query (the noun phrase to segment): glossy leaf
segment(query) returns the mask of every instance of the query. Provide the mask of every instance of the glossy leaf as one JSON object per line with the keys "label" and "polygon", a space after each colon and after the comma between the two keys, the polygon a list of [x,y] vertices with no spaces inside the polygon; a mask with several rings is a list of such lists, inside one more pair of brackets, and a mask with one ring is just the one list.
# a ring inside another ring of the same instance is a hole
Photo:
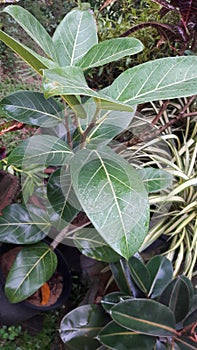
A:
{"label": "glossy leaf", "polygon": [[159,59],[147,62],[127,70],[120,75],[112,84],[112,85],[100,91],[112,98],[130,105],[140,104],[145,102],[154,101],[162,99],[169,99],[194,95],[197,91],[197,57],[193,56],[187,57],[172,57]]}
{"label": "glossy leaf", "polygon": [[74,193],[72,189],[70,175],[69,171],[64,168],[58,169],[51,175],[47,184],[47,196],[53,208],[59,215],[61,219],[68,223],[70,223],[73,219],[80,209],[80,206]]}
{"label": "glossy leaf", "polygon": [[74,242],[76,246],[81,252],[83,254],[89,257],[97,260],[111,263],[114,262],[118,261],[120,259],[120,255],[119,255],[108,245],[94,228],[85,228],[85,229],[78,230],[74,236]]}
{"label": "glossy leaf", "polygon": [[60,336],[63,342],[73,349],[80,350],[85,350],[83,349],[91,350],[95,350],[99,347],[99,343],[95,338],[103,326],[107,323],[108,319],[102,307],[97,304],[92,305],[84,305],[77,308],[68,313],[62,320],[60,326]]}
{"label": "glossy leaf", "polygon": [[30,247],[23,247],[18,254],[14,263],[8,275],[5,286],[5,291],[6,295],[11,303],[17,303],[27,298],[36,292],[45,282],[49,280],[55,271],[57,266],[57,258],[56,254],[52,251],[48,245],[42,242],[40,242]]}
{"label": "glossy leaf", "polygon": [[53,127],[62,122],[63,118],[62,112],[63,106],[54,99],[53,98],[46,100],[42,93],[37,92],[25,91],[18,91],[4,98],[0,103],[0,110],[6,115],[14,119],[26,124],[45,127]]}
{"label": "glossy leaf", "polygon": [[175,322],[173,314],[171,310],[165,306],[155,301],[146,299],[142,299],[133,299],[121,302],[113,307],[111,310],[111,316],[115,322],[122,326],[126,328],[140,333],[157,336],[172,336],[176,335]]}
{"label": "glossy leaf", "polygon": [[35,243],[41,240],[46,236],[49,231],[51,227],[49,220],[45,211],[39,208],[35,210],[33,215],[34,219],[30,215],[29,211],[19,204],[12,204],[7,207],[3,210],[3,214],[0,218],[0,242],[4,243],[23,244],[30,244]]}
{"label": "glossy leaf", "polygon": [[84,70],[95,67],[101,66],[106,64],[120,59],[126,56],[136,54],[143,50],[143,45],[138,39],[132,38],[114,38],[112,39],[106,40],[94,46],[87,52],[85,56],[77,62],[77,66],[80,66]]}
{"label": "glossy leaf", "polygon": [[148,207],[147,194],[142,183],[138,179],[135,169],[133,168],[119,156],[106,147],[101,150],[89,150],[85,149],[77,152],[71,161],[71,174],[73,186],[80,203],[89,218],[98,232],[112,249],[127,259],[137,251],[143,241],[148,228]]}
{"label": "glossy leaf", "polygon": [[175,317],[176,323],[180,322],[184,319],[187,314],[189,308],[190,300],[189,290],[186,283],[179,277],[174,280],[171,281],[170,284],[166,287],[161,296],[159,300],[162,303],[168,306],[173,312]]}
{"label": "glossy leaf", "polygon": [[131,296],[126,295],[124,292],[122,292],[116,291],[118,292],[113,292],[108,294],[104,296],[101,302],[101,304],[105,310],[105,311],[109,312],[114,305],[117,304],[122,301],[125,300],[131,299]]}
{"label": "glossy leaf", "polygon": [[86,53],[90,48],[98,42],[96,24],[94,17],[89,11],[83,11],[79,9],[74,9],[68,13],[60,23],[56,29],[53,36],[53,40],[54,48],[56,52],[59,65],[64,66],[70,65],[71,66],[75,65]]}
{"label": "glossy leaf", "polygon": [[54,48],[53,50],[53,45],[52,40],[50,36],[43,26],[40,23],[32,14],[22,7],[17,5],[11,5],[6,7],[3,11],[12,16],[13,18],[25,31],[40,47],[46,53],[48,57],[50,57],[54,59],[56,55]]}
{"label": "glossy leaf", "polygon": [[154,298],[160,295],[165,288],[167,284],[171,281],[173,273],[173,270],[171,262],[166,258],[162,256],[156,256],[147,262],[146,266],[150,273],[151,277],[151,286],[149,292],[149,297]]}
{"label": "glossy leaf", "polygon": [[142,180],[145,187],[149,193],[152,193],[157,192],[166,188],[169,188],[172,184],[173,179],[172,175],[165,171],[160,169],[150,168],[152,167],[146,167],[148,168],[139,169],[138,172],[139,175]]}
{"label": "glossy leaf", "polygon": [[113,263],[110,264],[110,267],[113,274],[113,278],[114,278],[116,283],[120,290],[122,292],[126,294],[131,295],[132,293],[130,286],[128,283],[128,279],[126,275],[125,276],[125,272],[122,268],[122,264],[121,266],[120,260],[119,262]]}
{"label": "glossy leaf", "polygon": [[[131,111],[133,110],[131,106],[127,105],[112,98],[103,93],[97,92],[93,90],[88,86],[81,68],[72,66],[68,66],[61,68],[47,69],[43,71],[43,85],[44,91],[46,98],[59,95],[69,96],[72,95],[78,95],[78,96],[82,95],[92,97],[94,98],[99,107],[99,108],[112,110]],[[72,104],[74,107],[74,102]]]}
{"label": "glossy leaf", "polygon": [[184,327],[185,327],[192,324],[192,323],[196,322],[197,318],[197,294],[195,294],[192,299],[189,312],[183,323]]}
{"label": "glossy leaf", "polygon": [[151,277],[149,271],[146,267],[140,260],[135,257],[131,257],[128,262],[129,267],[131,275],[133,279],[133,280],[142,292],[147,296],[150,288],[151,281]]}
{"label": "glossy leaf", "polygon": [[34,135],[23,142],[12,151],[8,158],[8,164],[19,166],[23,165],[24,168],[28,169],[28,167],[32,167],[33,164],[37,165],[42,164],[43,168],[52,165],[61,165],[66,164],[72,155],[71,151],[65,142],[58,138],[54,136],[46,135]]}
{"label": "glossy leaf", "polygon": [[131,330],[129,330],[120,326],[114,322],[112,321],[105,326],[99,334],[98,337],[99,341],[105,345],[106,345],[113,349],[120,350],[148,350],[153,349],[154,345],[155,345],[156,339],[153,337],[145,335],[139,334]]}

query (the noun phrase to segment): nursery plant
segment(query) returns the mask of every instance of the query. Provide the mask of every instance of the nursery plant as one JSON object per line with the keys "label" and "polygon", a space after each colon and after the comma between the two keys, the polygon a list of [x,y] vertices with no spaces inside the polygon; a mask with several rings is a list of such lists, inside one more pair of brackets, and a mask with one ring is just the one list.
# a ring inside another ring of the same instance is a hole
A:
{"label": "nursery plant", "polygon": [[141,259],[133,256],[126,262],[121,259],[119,263],[111,264],[111,268],[115,279],[119,287],[119,291],[113,292],[104,296],[100,305],[96,304],[83,305],[73,310],[62,319],[60,327],[60,336],[69,349],[84,349],[91,350],[96,349],[133,350],[153,350],[178,349],[183,350],[196,349],[197,341],[196,335],[197,327],[197,294],[190,280],[183,275],[181,275],[176,278],[172,279],[173,268],[171,263],[167,258],[160,256],[156,256],[149,260],[146,266]]}
{"label": "nursery plant", "polygon": [[[21,182],[22,196],[21,201],[7,206],[2,212],[0,219],[0,243],[12,243],[23,246],[10,270],[5,287],[6,294],[11,302],[16,303],[25,299],[46,282],[55,271],[57,262],[53,251],[60,242],[77,246],[82,252],[94,258],[108,262],[114,262],[123,259],[127,260],[137,252],[142,244],[149,228],[149,207],[148,192],[159,190],[171,184],[172,176],[159,169],[150,168],[136,169],[113,150],[109,143],[132,122],[137,104],[150,101],[194,95],[197,91],[197,58],[192,56],[159,59],[142,64],[125,71],[109,86],[98,91],[91,89],[86,82],[86,75],[91,69],[119,59],[128,55],[133,55],[144,49],[140,41],[134,38],[122,38],[112,39],[98,43],[97,29],[94,17],[88,4],[78,1],[78,6],[66,15],[60,23],[51,37],[33,15],[18,5],[7,6],[3,11],[13,17],[23,29],[34,41],[38,51],[33,50],[1,30],[0,39],[13,50],[36,71],[43,76],[43,92],[18,91],[3,98],[0,104],[1,112],[13,119],[25,124],[38,127],[37,133],[20,144],[2,161],[5,170],[12,171],[19,176]],[[41,241],[48,235],[53,239],[50,247]]]}

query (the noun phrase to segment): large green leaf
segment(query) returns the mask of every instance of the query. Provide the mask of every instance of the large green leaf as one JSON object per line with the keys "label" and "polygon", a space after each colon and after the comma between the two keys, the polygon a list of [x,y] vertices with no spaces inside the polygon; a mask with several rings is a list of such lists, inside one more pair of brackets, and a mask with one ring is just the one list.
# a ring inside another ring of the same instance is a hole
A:
{"label": "large green leaf", "polygon": [[42,242],[40,242],[34,245],[22,248],[18,254],[14,263],[7,277],[5,287],[5,291],[6,295],[11,303],[17,303],[27,298],[33,294],[47,281],[48,281],[55,271],[57,264],[57,256],[51,249],[48,245]]}
{"label": "large green leaf", "polygon": [[93,305],[84,305],[77,308],[68,313],[62,320],[60,326],[60,336],[63,342],[67,344],[71,349],[82,350],[86,349],[89,350],[95,350],[99,347],[99,343],[95,338],[98,334],[102,327],[107,323],[108,319],[102,307],[97,304]]}
{"label": "large green leaf", "polygon": [[110,263],[118,261],[120,259],[120,255],[117,254],[114,250],[110,248],[99,234],[94,228],[85,228],[87,229],[82,229],[76,232],[74,236],[74,242],[76,246],[82,253],[83,254],[89,257],[97,260],[106,262],[110,262]]}
{"label": "large green leaf", "polygon": [[136,332],[122,327],[112,321],[105,326],[99,334],[98,336],[98,340],[102,343],[108,346],[112,349],[121,350],[148,350],[153,349],[154,346],[156,341],[156,338],[149,336],[140,334]]}
{"label": "large green leaf", "polygon": [[31,217],[29,211],[19,204],[13,204],[3,209],[3,214],[0,218],[0,242],[8,243],[21,244],[29,244],[34,243],[43,239],[49,231],[51,227],[48,216],[43,209],[37,208],[34,212],[34,221]]}
{"label": "large green leaf", "polygon": [[17,91],[4,98],[0,103],[0,111],[4,112],[8,116],[23,123],[31,125],[46,127],[53,127],[62,122],[64,118],[62,113],[63,106],[54,99],[52,98],[46,100],[43,94],[38,92],[24,91]]}
{"label": "large green leaf", "polygon": [[150,259],[146,265],[146,266],[150,273],[151,279],[151,286],[149,292],[149,297],[154,298],[160,295],[162,292],[166,287],[171,280],[173,275],[173,271],[172,264],[168,259],[162,256],[154,256],[151,260]]}
{"label": "large green leaf", "polygon": [[[186,283],[180,278],[182,277],[178,277],[170,282],[163,292],[160,298],[159,297],[159,302],[165,305],[169,306],[169,307],[173,312],[175,316],[176,323],[180,322],[184,319],[187,314],[189,307],[190,302],[190,298],[189,289]],[[184,304],[183,302],[184,299]]]}
{"label": "large green leaf", "polygon": [[169,99],[193,95],[197,93],[197,57],[193,56],[187,57],[172,57],[159,59],[147,62],[127,70],[120,75],[112,84],[112,85],[102,90],[101,93],[105,93],[106,95],[125,103],[131,105],[162,99]]}
{"label": "large green leaf", "polygon": [[53,61],[38,54],[34,51],[29,48],[25,45],[19,42],[1,30],[0,31],[0,40],[2,41],[9,47],[37,72],[37,73],[42,74],[42,69],[48,68],[52,68],[56,67],[56,65]]}
{"label": "large green leaf", "polygon": [[135,257],[131,257],[128,262],[129,267],[131,275],[134,281],[141,291],[146,295],[148,295],[149,290],[151,282],[151,277],[149,272],[145,265],[137,258]]}
{"label": "large green leaf", "polygon": [[101,66],[110,62],[118,60],[126,56],[136,54],[143,50],[143,45],[138,39],[132,38],[115,38],[106,40],[98,44],[93,46],[86,54],[86,55],[79,60],[76,65],[81,67],[84,70],[95,67]]}
{"label": "large green leaf", "polygon": [[148,168],[139,169],[137,170],[139,175],[142,180],[144,185],[149,193],[151,193],[156,192],[171,186],[172,184],[173,176],[164,170],[147,167]]}
{"label": "large green leaf", "polygon": [[12,16],[25,31],[40,47],[46,53],[48,57],[55,59],[56,55],[56,53],[53,47],[53,43],[51,38],[47,31],[45,29],[40,23],[32,14],[22,7],[17,5],[11,5],[6,7],[6,8],[2,11],[7,13]]}
{"label": "large green leaf", "polygon": [[132,299],[125,301],[121,302],[113,307],[111,310],[111,316],[115,322],[122,326],[126,328],[140,333],[157,336],[176,336],[175,323],[174,316],[171,310],[167,307],[155,301],[146,299]]}
{"label": "large green leaf", "polygon": [[59,65],[61,66],[65,66],[69,65],[72,66],[76,64],[78,60],[82,58],[90,48],[98,42],[96,24],[94,17],[89,11],[83,11],[79,9],[75,9],[68,13],[60,23],[56,29],[53,36],[53,40],[54,48],[56,52]]}
{"label": "large green leaf", "polygon": [[34,135],[23,142],[12,151],[8,158],[8,164],[13,164],[17,166],[23,166],[24,170],[32,167],[32,165],[39,165],[39,164],[43,166],[43,168],[49,165],[61,165],[66,164],[72,155],[71,151],[65,142],[58,138],[54,136],[46,135]]}
{"label": "large green leaf", "polygon": [[[63,95],[66,97],[72,95],[82,95],[86,96],[93,97],[100,108],[105,109],[114,110],[129,111],[133,111],[132,107],[124,103],[120,102],[113,98],[109,97],[104,93],[97,92],[88,87],[87,83],[84,76],[82,69],[79,67],[69,66],[64,67],[60,67],[51,69],[47,69],[43,71],[43,85],[44,91],[46,98],[59,95]],[[72,102],[72,106],[74,106],[74,102]],[[78,101],[75,101],[76,106]]]}
{"label": "large green leaf", "polygon": [[71,174],[73,186],[76,194],[82,207],[98,232],[112,249],[127,259],[137,251],[143,241],[148,228],[149,212],[147,193],[138,177],[137,172],[124,159],[113,152],[107,147],[97,150],[91,150],[85,149],[77,152],[71,161]]}
{"label": "large green leaf", "polygon": [[51,175],[47,184],[47,196],[51,204],[54,209],[59,215],[61,220],[63,220],[67,223],[71,222],[80,209],[80,206],[78,202],[74,192],[71,185],[71,179],[70,174],[68,170],[64,168],[58,169]]}

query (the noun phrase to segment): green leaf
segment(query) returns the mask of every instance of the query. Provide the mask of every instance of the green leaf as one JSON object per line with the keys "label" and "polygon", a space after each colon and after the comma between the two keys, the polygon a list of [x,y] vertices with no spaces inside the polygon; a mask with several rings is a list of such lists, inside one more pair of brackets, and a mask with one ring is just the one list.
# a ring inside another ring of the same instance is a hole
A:
{"label": "green leaf", "polygon": [[69,65],[72,66],[76,64],[78,60],[82,58],[90,48],[98,42],[97,33],[96,23],[93,15],[88,11],[82,11],[78,9],[74,9],[74,10],[68,13],[60,23],[56,29],[53,36],[53,40],[54,48],[56,52],[59,65],[61,66],[65,66]]}
{"label": "green leaf", "polygon": [[105,311],[109,312],[114,305],[119,303],[120,302],[124,300],[131,299],[131,296],[126,295],[124,292],[119,292],[113,292],[108,294],[104,296],[101,302],[101,304],[105,310]]}
{"label": "green leaf", "polygon": [[28,64],[34,69],[37,73],[42,74],[42,69],[48,68],[52,68],[56,67],[56,64],[52,61],[51,60],[41,56],[32,50],[30,49],[25,45],[19,42],[7,34],[0,30],[0,40],[2,41],[9,47],[18,55]]}
{"label": "green leaf", "polygon": [[127,70],[120,75],[112,84],[112,85],[100,91],[112,98],[130,105],[140,104],[145,102],[189,96],[193,95],[197,93],[197,57],[193,56],[187,57],[172,57],[159,59],[147,62]]}
{"label": "green leaf", "polygon": [[62,122],[64,118],[62,114],[63,106],[54,99],[52,98],[46,100],[43,94],[38,92],[24,91],[17,91],[4,98],[0,103],[0,110],[8,116],[13,119],[26,124],[45,127],[53,127]]}
{"label": "green leaf", "polygon": [[131,330],[129,330],[120,326],[114,322],[112,321],[105,326],[99,334],[98,336],[98,340],[105,345],[109,346],[111,349],[122,350],[148,350],[153,349],[154,346],[156,341],[156,338],[150,336],[139,334]]}
{"label": "green leaf", "polygon": [[[186,283],[179,277],[174,280],[172,280],[163,292],[159,300],[162,304],[169,306],[169,308],[173,311],[175,318],[176,323],[180,322],[184,319],[187,314],[189,308],[190,300],[189,288],[188,288]],[[184,304],[183,302],[184,299]]]}
{"label": "green leaf", "polygon": [[67,223],[70,223],[79,211],[80,209],[80,205],[78,202],[71,185],[71,179],[70,174],[68,170],[64,168],[58,169],[51,175],[47,184],[47,196],[53,208],[59,215],[61,220],[63,220]]}
{"label": "green leaf", "polygon": [[54,51],[52,40],[50,36],[43,26],[40,23],[32,14],[22,7],[17,5],[11,5],[6,7],[6,8],[2,11],[7,13],[13,17],[14,19],[25,31],[40,47],[47,55],[47,56],[53,58],[54,60],[56,56],[55,49]]}
{"label": "green leaf", "polygon": [[66,164],[72,155],[71,151],[65,142],[58,138],[54,136],[46,135],[34,135],[23,142],[12,151],[8,158],[8,164],[19,166],[23,166],[26,170],[34,164],[36,165],[41,164],[44,168],[50,165],[61,165]]}
{"label": "green leaf", "polygon": [[143,45],[138,39],[132,38],[114,38],[112,39],[106,40],[94,46],[78,61],[76,65],[81,67],[84,70],[95,67],[101,66],[106,64],[120,59],[126,56],[136,54],[143,50]]}
{"label": "green leaf", "polygon": [[0,218],[0,242],[4,243],[23,244],[30,244],[35,243],[43,239],[49,231],[51,227],[49,220],[44,210],[38,208],[35,210],[33,215],[34,219],[30,216],[29,211],[19,204],[12,204],[7,207],[3,210],[3,214]]}
{"label": "green leaf", "polygon": [[[82,69],[78,67],[73,67],[67,66],[51,69],[47,69],[43,71],[43,85],[44,91],[46,98],[59,95],[64,95],[65,97],[73,95],[82,95],[92,97],[94,98],[97,104],[100,109],[118,110],[125,111],[133,111],[133,108],[123,103],[111,98],[104,94],[95,91],[88,87],[87,83],[84,76]],[[71,103],[71,107],[73,108],[74,104],[77,105],[77,101]]]}
{"label": "green leaf", "polygon": [[84,350],[84,349],[91,350],[95,350],[99,347],[99,343],[95,338],[98,334],[102,327],[107,323],[108,319],[102,307],[97,304],[92,305],[84,305],[77,308],[68,313],[62,320],[60,326],[60,336],[63,342],[67,344],[71,349]]}
{"label": "green leaf", "polygon": [[109,246],[119,254],[127,259],[137,251],[143,241],[148,228],[149,212],[147,193],[143,186],[142,182],[138,179],[137,172],[126,161],[106,147],[98,150],[89,150],[85,149],[77,152],[71,161],[71,175],[74,189],[81,205],[97,231],[103,238]]}
{"label": "green leaf", "polygon": [[110,248],[99,234],[94,228],[87,228],[85,229],[78,230],[74,236],[74,242],[76,246],[81,252],[83,254],[89,257],[100,261],[109,262],[115,262],[119,260],[121,256],[117,254],[114,250]]}
{"label": "green leaf", "polygon": [[191,324],[196,322],[197,318],[197,294],[195,294],[192,299],[192,302],[191,303],[189,312],[183,323],[184,327],[186,327]]}
{"label": "green leaf", "polygon": [[140,333],[157,336],[176,336],[175,323],[173,314],[171,310],[165,306],[157,302],[152,300],[140,299],[132,299],[125,301],[121,302],[113,307],[111,310],[111,316],[115,322],[122,326],[126,328]]}
{"label": "green leaf", "polygon": [[142,292],[146,295],[148,294],[151,282],[151,277],[149,271],[146,267],[139,259],[135,257],[131,257],[128,262],[129,267],[131,275],[133,279],[133,280]]}
{"label": "green leaf", "polygon": [[57,256],[51,249],[48,245],[42,242],[40,242],[30,247],[23,247],[18,254],[14,263],[11,269],[8,274],[5,286],[5,291],[6,295],[11,303],[17,303],[24,300],[36,292],[45,282],[49,280],[55,271],[57,264]]}
{"label": "green leaf", "polygon": [[131,295],[131,291],[130,286],[128,283],[128,279],[126,275],[125,276],[125,272],[122,268],[122,264],[121,266],[120,260],[119,262],[111,263],[110,266],[111,270],[113,274],[113,278],[114,278],[117,285],[120,291],[126,294]]}
{"label": "green leaf", "polygon": [[180,337],[175,339],[176,343],[177,344],[178,344],[180,350],[196,350],[196,341],[192,341],[189,337]]}
{"label": "green leaf", "polygon": [[149,292],[149,297],[154,298],[160,295],[171,280],[173,275],[173,271],[172,264],[168,259],[162,256],[156,256],[147,262],[146,266],[150,273],[151,277],[151,286]]}
{"label": "green leaf", "polygon": [[142,180],[144,185],[149,193],[157,192],[166,188],[168,188],[172,185],[173,177],[172,175],[165,171],[160,169],[157,169],[149,167],[147,168],[139,169],[137,170],[139,175]]}

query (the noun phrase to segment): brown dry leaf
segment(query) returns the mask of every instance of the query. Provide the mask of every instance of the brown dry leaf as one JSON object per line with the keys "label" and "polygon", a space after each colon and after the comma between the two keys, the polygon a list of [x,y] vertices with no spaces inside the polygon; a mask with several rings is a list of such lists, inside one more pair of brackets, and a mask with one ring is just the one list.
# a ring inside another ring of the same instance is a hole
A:
{"label": "brown dry leaf", "polygon": [[48,283],[44,283],[44,284],[41,288],[41,294],[42,298],[41,305],[46,305],[48,302],[50,298],[50,289]]}
{"label": "brown dry leaf", "polygon": [[101,7],[99,11],[101,11],[108,6],[111,5],[117,1],[118,0],[106,0],[102,6]]}

